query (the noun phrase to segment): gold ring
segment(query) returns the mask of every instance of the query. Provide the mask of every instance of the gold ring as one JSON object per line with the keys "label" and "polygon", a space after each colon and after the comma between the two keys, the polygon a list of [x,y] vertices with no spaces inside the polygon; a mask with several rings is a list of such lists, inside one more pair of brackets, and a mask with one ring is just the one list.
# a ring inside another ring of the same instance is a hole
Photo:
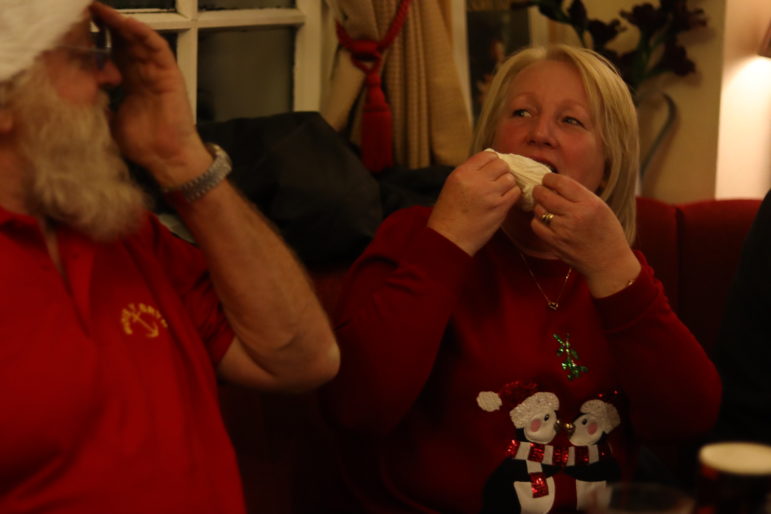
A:
{"label": "gold ring", "polygon": [[546,226],[550,226],[551,223],[555,215],[552,213],[547,211],[543,213],[540,217],[540,221]]}

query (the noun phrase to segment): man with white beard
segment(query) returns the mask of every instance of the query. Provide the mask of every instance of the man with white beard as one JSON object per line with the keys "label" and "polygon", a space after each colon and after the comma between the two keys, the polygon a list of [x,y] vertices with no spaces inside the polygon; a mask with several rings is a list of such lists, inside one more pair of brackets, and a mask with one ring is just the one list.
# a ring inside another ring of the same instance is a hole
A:
{"label": "man with white beard", "polygon": [[[0,512],[113,513],[241,513],[244,507],[236,460],[217,407],[217,379],[227,380],[267,390],[305,391],[335,375],[340,357],[329,324],[299,264],[262,216],[224,180],[230,162],[220,149],[203,143],[196,132],[182,77],[165,40],[149,28],[91,0],[0,0],[0,288],[0,406]],[[198,242],[198,249],[169,234],[146,209],[144,195],[130,180],[121,154],[147,169],[163,189]],[[115,52],[97,46],[89,26],[92,18],[111,31]],[[117,111],[108,116],[104,89],[123,83],[125,97]]]}

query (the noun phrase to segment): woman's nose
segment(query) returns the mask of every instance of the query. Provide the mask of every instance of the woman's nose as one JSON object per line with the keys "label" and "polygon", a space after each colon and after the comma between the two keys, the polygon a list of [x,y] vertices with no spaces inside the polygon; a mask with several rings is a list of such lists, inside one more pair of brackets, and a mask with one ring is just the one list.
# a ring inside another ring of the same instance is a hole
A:
{"label": "woman's nose", "polygon": [[543,116],[538,116],[533,118],[530,127],[529,138],[528,142],[532,144],[554,146],[555,144],[553,125],[547,117]]}

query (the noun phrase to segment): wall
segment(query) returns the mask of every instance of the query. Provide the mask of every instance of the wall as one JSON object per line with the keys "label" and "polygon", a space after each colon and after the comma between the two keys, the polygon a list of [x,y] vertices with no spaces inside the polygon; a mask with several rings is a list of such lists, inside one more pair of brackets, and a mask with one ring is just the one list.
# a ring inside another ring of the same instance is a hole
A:
{"label": "wall", "polygon": [[771,187],[771,58],[761,57],[756,54],[760,42],[771,20],[771,0],[743,0],[742,2],[730,1],[726,8],[723,89],[720,113],[720,129],[718,149],[716,197],[728,197],[761,196]]}
{"label": "wall", "polygon": [[[682,78],[668,74],[646,84],[649,90],[661,89],[673,98],[678,110],[673,132],[656,154],[641,185],[641,194],[671,202],[682,202],[719,197],[762,197],[771,186],[771,59],[756,56],[765,29],[771,20],[771,0],[688,0],[689,9],[702,8],[708,17],[708,27],[681,34],[680,38],[697,68],[697,73]],[[653,97],[640,106],[641,145],[644,152],[649,148],[666,115],[663,102]],[[559,24],[548,24],[534,7],[529,12],[534,42],[544,43],[550,40],[577,41],[570,28]],[[629,10],[644,0],[584,0],[590,17],[608,20],[619,17],[619,10]],[[464,0],[450,0],[455,23],[453,27],[459,69],[466,74]],[[630,27],[612,45],[616,50],[625,51],[636,45],[636,29]]]}
{"label": "wall", "polygon": [[[673,132],[657,153],[641,185],[642,195],[673,202],[681,202],[718,197],[761,197],[771,184],[771,108],[771,84],[766,59],[755,56],[764,31],[771,17],[771,3],[767,0],[689,0],[689,9],[702,8],[708,16],[708,27],[681,34],[680,39],[686,47],[689,57],[696,63],[697,73],[683,78],[667,74],[647,83],[644,91],[664,91],[672,97],[678,110]],[[666,115],[664,103],[654,96],[640,105],[641,144],[644,151],[649,148]],[[641,0],[619,0],[615,2],[600,0],[584,0],[590,16],[607,21],[619,15],[619,10],[629,10]],[[631,27],[617,38],[613,47],[624,52],[636,44],[636,29]],[[572,39],[566,28],[553,28],[555,39]]]}

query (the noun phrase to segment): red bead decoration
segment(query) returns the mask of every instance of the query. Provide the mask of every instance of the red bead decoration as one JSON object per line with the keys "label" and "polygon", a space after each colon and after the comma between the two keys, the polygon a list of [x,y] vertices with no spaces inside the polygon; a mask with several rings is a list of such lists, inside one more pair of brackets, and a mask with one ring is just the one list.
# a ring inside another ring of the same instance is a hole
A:
{"label": "red bead decoration", "polygon": [[568,461],[569,455],[569,448],[560,446],[555,446],[553,456],[553,464],[564,467],[566,466]]}
{"label": "red bead decoration", "polygon": [[513,458],[516,457],[518,451],[520,446],[520,441],[513,439],[509,444],[505,452],[506,456]]}
{"label": "red bead decoration", "polygon": [[538,462],[543,462],[545,448],[543,444],[535,443],[530,443],[531,448],[529,452],[528,459],[529,461]]}
{"label": "red bead decoration", "polygon": [[546,481],[546,477],[544,473],[531,473],[530,475],[531,487],[533,495],[533,498],[537,498],[545,496],[549,493],[548,485]]}

